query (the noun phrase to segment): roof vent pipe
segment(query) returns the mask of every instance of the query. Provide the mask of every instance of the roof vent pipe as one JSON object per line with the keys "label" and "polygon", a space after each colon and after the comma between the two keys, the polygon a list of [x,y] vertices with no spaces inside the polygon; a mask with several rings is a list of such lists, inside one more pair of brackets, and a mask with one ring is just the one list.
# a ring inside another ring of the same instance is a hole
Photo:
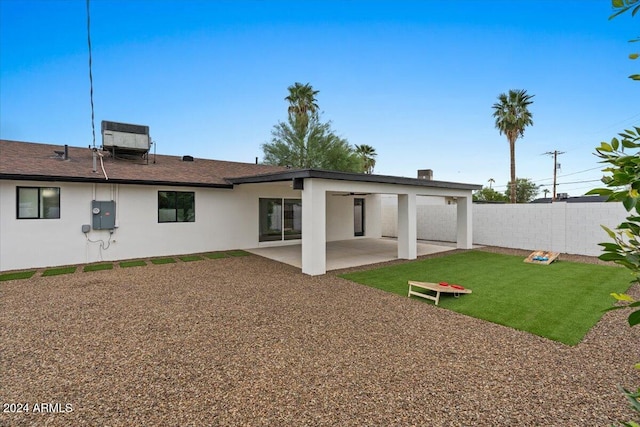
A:
{"label": "roof vent pipe", "polygon": [[64,146],[64,153],[63,158],[64,160],[68,160],[69,159],[68,152],[68,146],[66,143]]}

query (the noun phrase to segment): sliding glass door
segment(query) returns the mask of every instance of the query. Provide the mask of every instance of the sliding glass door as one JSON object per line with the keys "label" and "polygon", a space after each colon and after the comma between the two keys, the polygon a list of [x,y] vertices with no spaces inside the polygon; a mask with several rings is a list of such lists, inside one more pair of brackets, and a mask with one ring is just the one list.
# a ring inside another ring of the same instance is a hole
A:
{"label": "sliding glass door", "polygon": [[302,203],[300,199],[284,199],[284,226],[283,230],[284,234],[284,240],[290,240],[301,239],[302,235]]}
{"label": "sliding glass door", "polygon": [[266,198],[259,198],[259,242],[302,239],[302,207],[300,199]]}
{"label": "sliding glass door", "polygon": [[282,240],[282,199],[261,198],[259,201],[259,242]]}

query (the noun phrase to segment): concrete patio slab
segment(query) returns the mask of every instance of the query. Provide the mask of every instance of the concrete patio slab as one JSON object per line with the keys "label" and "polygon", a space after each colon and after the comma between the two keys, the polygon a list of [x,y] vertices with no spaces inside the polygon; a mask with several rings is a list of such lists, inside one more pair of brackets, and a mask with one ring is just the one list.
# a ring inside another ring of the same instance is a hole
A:
{"label": "concrete patio slab", "polygon": [[[397,259],[397,240],[390,238],[375,239],[371,238],[328,242],[326,246],[327,256],[327,271],[389,261]],[[297,267],[301,269],[301,244],[265,247],[248,249],[248,252]],[[456,249],[455,243],[449,244],[440,242],[436,243],[417,241],[417,255],[419,256],[448,251]]]}

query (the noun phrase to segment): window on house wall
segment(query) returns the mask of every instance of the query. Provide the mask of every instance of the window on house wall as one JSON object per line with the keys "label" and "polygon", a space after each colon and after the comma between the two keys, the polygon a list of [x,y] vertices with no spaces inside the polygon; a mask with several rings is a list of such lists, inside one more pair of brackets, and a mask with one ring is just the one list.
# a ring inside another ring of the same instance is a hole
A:
{"label": "window on house wall", "polygon": [[302,205],[300,199],[264,198],[259,198],[259,242],[301,239],[302,235]]}
{"label": "window on house wall", "polygon": [[158,191],[158,223],[173,222],[195,222],[195,192],[164,191]]}
{"label": "window on house wall", "polygon": [[17,219],[60,219],[60,187],[17,187]]}

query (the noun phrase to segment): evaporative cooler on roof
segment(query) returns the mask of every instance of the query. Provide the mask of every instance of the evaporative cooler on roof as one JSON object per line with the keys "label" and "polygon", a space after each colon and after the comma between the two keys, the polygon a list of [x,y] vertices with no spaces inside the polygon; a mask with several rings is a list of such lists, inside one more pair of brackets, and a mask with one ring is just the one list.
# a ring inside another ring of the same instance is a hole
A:
{"label": "evaporative cooler on roof", "polygon": [[114,157],[137,158],[147,158],[151,143],[150,139],[148,126],[114,122],[108,121],[102,121],[102,132],[103,150],[110,151]]}

